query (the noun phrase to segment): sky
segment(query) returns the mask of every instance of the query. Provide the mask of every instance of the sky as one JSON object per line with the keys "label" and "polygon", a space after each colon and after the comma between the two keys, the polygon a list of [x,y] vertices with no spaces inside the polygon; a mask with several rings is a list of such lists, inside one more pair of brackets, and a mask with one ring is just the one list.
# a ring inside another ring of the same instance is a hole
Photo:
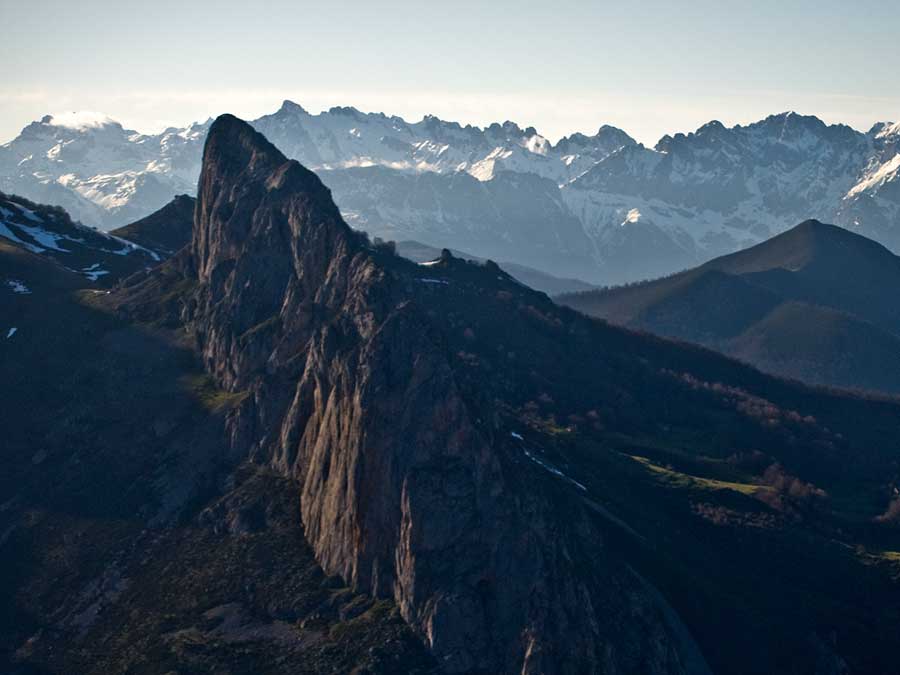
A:
{"label": "sky", "polygon": [[227,112],[249,119],[276,110],[284,99],[292,99],[313,113],[337,104],[399,115],[414,122],[426,114],[480,126],[509,119],[536,129],[552,140],[576,131],[593,134],[602,124],[616,125],[650,146],[664,134],[693,130],[714,118],[728,125],[754,121],[788,109],[866,130],[876,121],[900,120],[900,4],[894,0],[845,2],[833,0],[616,2],[572,0],[518,2],[352,1],[281,2],[72,0],[0,0],[0,143],[10,140],[29,122],[48,114],[81,110],[104,112],[130,128],[149,133]]}

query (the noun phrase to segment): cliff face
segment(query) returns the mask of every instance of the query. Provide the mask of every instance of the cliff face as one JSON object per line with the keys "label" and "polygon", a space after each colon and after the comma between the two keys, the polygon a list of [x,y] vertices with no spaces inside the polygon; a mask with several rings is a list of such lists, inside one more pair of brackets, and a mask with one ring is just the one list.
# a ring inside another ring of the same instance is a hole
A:
{"label": "cliff face", "polygon": [[197,283],[181,315],[212,373],[226,388],[248,394],[230,422],[232,451],[267,462],[299,481],[301,513],[306,536],[326,572],[340,575],[357,590],[395,599],[405,617],[449,672],[470,671],[540,673],[596,671],[684,673],[686,664],[672,626],[637,575],[604,551],[603,539],[575,495],[558,500],[528,484],[519,461],[510,458],[497,402],[458,382],[457,366],[429,299],[437,287],[472,281],[452,276],[452,267],[518,288],[494,266],[477,267],[446,259],[442,264],[451,280],[427,278],[425,269],[372,247],[343,223],[328,191],[315,175],[282,155],[258,133],[231,116],[215,121],[205,150],[190,258],[180,262]]}

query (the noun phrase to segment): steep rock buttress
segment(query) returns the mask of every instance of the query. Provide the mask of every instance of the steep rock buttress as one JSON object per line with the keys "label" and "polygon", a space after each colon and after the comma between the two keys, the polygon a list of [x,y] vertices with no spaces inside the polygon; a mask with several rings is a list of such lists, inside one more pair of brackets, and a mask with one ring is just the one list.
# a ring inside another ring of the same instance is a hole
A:
{"label": "steep rock buttress", "polygon": [[206,144],[191,245],[174,264],[190,283],[181,300],[180,318],[212,374],[226,389],[247,394],[230,422],[232,452],[270,464],[298,481],[304,531],[326,573],[339,575],[356,589],[395,600],[407,622],[417,631],[448,672],[559,673],[604,672],[635,673],[704,672],[659,600],[627,566],[606,553],[602,538],[577,496],[557,503],[532,488],[503,448],[510,435],[499,430],[496,402],[464,396],[440,327],[422,303],[420,268],[375,247],[344,223],[328,191],[315,174],[285,157],[260,134],[228,114],[214,122]]}

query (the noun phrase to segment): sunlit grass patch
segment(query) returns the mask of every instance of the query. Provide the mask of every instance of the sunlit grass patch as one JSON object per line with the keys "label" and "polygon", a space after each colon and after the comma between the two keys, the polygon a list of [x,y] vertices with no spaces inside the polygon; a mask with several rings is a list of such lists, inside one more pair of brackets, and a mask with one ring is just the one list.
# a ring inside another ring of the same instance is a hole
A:
{"label": "sunlit grass patch", "polygon": [[673,487],[715,490],[731,490],[751,496],[764,487],[756,484],[732,482],[700,477],[677,471],[673,469],[659,465],[644,457],[633,455],[626,455],[635,461],[643,465],[659,478]]}
{"label": "sunlit grass patch", "polygon": [[238,405],[246,396],[248,392],[228,392],[218,387],[210,376],[205,374],[192,374],[184,376],[179,380],[184,389],[206,409],[211,412],[215,412]]}
{"label": "sunlit grass patch", "polygon": [[872,550],[861,547],[857,547],[857,556],[864,564],[872,566],[878,567],[885,571],[895,580],[900,580],[900,551],[880,550]]}

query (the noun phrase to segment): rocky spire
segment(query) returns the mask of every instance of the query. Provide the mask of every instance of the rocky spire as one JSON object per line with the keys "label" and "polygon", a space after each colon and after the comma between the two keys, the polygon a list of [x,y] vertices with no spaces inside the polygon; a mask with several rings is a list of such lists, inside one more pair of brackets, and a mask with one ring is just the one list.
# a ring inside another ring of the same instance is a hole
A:
{"label": "rocky spire", "polygon": [[[492,288],[501,281],[530,302],[547,303],[546,298],[499,276],[496,266],[453,265],[449,251],[442,252],[442,275],[458,275],[452,279],[423,279],[421,267],[373,249],[344,223],[327,190],[314,174],[285,157],[258,133],[236,118],[225,115],[214,122],[205,149],[192,246],[196,283],[183,315],[209,370],[222,386],[244,397],[229,419],[231,453],[264,462],[298,481],[304,533],[326,574],[341,576],[353,589],[391,599],[447,672],[574,673],[607,654],[609,636],[623,630],[636,646],[653,654],[647,673],[681,672],[669,628],[654,608],[620,628],[626,608],[607,617],[610,581],[654,606],[633,574],[607,559],[590,542],[603,540],[573,492],[563,507],[522,480],[521,450],[509,459],[510,434],[494,427],[500,411],[464,390],[447,346],[449,335],[438,320],[440,294],[455,288]],[[592,563],[574,562],[573,552],[588,548]],[[472,322],[494,313],[486,307],[470,312]],[[478,291],[464,306],[482,301]],[[612,659],[625,664],[635,655]]]}

